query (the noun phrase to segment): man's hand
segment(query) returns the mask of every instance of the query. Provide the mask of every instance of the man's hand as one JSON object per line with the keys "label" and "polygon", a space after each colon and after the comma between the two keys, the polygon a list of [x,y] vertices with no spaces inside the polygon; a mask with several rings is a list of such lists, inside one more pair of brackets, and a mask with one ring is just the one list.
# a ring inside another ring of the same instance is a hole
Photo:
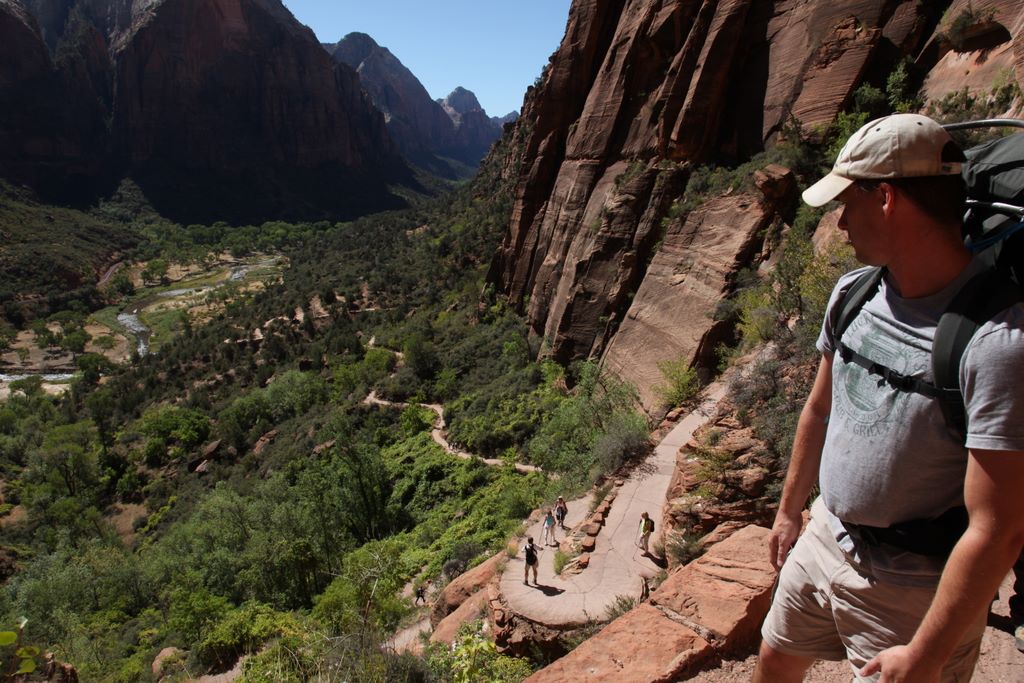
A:
{"label": "man's hand", "polygon": [[860,670],[859,675],[865,677],[881,672],[879,683],[939,683],[941,675],[942,661],[937,664],[924,662],[906,646],[896,646],[883,651],[877,655]]}
{"label": "man's hand", "polygon": [[775,518],[769,539],[769,559],[775,569],[779,571],[798,537],[802,526],[802,516],[799,512],[794,515],[788,515],[780,509]]}

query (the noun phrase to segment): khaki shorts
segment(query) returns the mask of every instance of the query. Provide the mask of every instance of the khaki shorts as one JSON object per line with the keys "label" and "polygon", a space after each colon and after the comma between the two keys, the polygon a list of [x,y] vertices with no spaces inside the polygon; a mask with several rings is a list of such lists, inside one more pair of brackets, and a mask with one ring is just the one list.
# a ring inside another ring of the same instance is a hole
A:
{"label": "khaki shorts", "polygon": [[[878,679],[859,677],[856,672],[882,650],[909,642],[932,601],[935,589],[930,587],[910,587],[877,580],[849,561],[836,542],[829,528],[820,498],[811,509],[812,520],[782,567],[772,606],[762,628],[763,639],[770,646],[781,653],[818,659],[839,660],[847,658],[853,668],[856,681],[872,681]],[[969,681],[974,668],[987,617],[983,614],[969,629],[944,669],[942,680],[950,682]]]}

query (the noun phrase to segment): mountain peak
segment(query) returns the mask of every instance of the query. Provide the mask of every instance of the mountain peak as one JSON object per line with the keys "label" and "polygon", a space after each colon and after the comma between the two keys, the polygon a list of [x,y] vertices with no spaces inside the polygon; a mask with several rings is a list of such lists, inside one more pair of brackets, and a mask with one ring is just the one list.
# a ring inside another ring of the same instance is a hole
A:
{"label": "mountain peak", "polygon": [[442,104],[447,110],[451,110],[461,115],[476,110],[483,110],[474,93],[460,86],[455,88],[444,100]]}
{"label": "mountain peak", "polygon": [[340,61],[352,67],[356,68],[370,56],[382,49],[370,35],[359,32],[351,32],[343,37],[340,41],[333,45],[325,45],[326,50]]}

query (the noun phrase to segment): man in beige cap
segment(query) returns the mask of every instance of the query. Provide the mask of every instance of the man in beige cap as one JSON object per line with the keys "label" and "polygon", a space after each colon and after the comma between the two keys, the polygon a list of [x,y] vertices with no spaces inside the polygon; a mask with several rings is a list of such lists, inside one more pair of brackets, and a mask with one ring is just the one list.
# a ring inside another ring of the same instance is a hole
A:
{"label": "man in beige cap", "polygon": [[[762,630],[763,641],[754,681],[800,681],[815,659],[849,659],[857,681],[967,681],[973,671],[990,601],[1024,544],[1024,333],[1024,304],[1013,304],[982,325],[969,343],[959,370],[968,433],[958,436],[947,425],[937,400],[930,395],[932,341],[938,319],[962,286],[985,267],[962,246],[961,229],[965,192],[960,173],[961,151],[938,124],[922,115],[900,114],[870,122],[848,140],[830,173],[802,194],[806,203],[817,207],[837,199],[842,205],[839,222],[860,262],[885,268],[857,313],[839,320],[839,303],[865,268],[843,276],[834,291],[817,345],[822,355],[815,383],[801,414],[780,505],[770,537],[769,557],[780,573],[777,591]],[[811,520],[801,538],[801,513],[816,482],[822,492],[811,508]]]}

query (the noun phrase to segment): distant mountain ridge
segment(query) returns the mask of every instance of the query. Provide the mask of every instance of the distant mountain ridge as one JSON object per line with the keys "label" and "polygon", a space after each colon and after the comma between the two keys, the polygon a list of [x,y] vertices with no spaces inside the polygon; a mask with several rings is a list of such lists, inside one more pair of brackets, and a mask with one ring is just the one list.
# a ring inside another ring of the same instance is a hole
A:
{"label": "distant mountain ridge", "polygon": [[58,195],[93,193],[125,176],[133,176],[158,208],[195,220],[324,217],[402,205],[385,187],[410,176],[380,114],[364,93],[356,72],[326,56],[311,30],[297,22],[279,0],[0,0],[0,148],[0,164],[6,177]]}
{"label": "distant mountain ridge", "polygon": [[413,73],[385,47],[381,46],[368,34],[355,32],[347,35],[337,43],[324,45],[325,50],[338,62],[356,70],[366,91],[373,102],[384,114],[389,132],[403,153],[412,160],[428,166],[437,166],[436,156],[449,157],[475,168],[492,143],[501,135],[504,122],[515,119],[514,113],[500,119],[488,117],[472,92],[460,87],[443,100],[433,100]]}

